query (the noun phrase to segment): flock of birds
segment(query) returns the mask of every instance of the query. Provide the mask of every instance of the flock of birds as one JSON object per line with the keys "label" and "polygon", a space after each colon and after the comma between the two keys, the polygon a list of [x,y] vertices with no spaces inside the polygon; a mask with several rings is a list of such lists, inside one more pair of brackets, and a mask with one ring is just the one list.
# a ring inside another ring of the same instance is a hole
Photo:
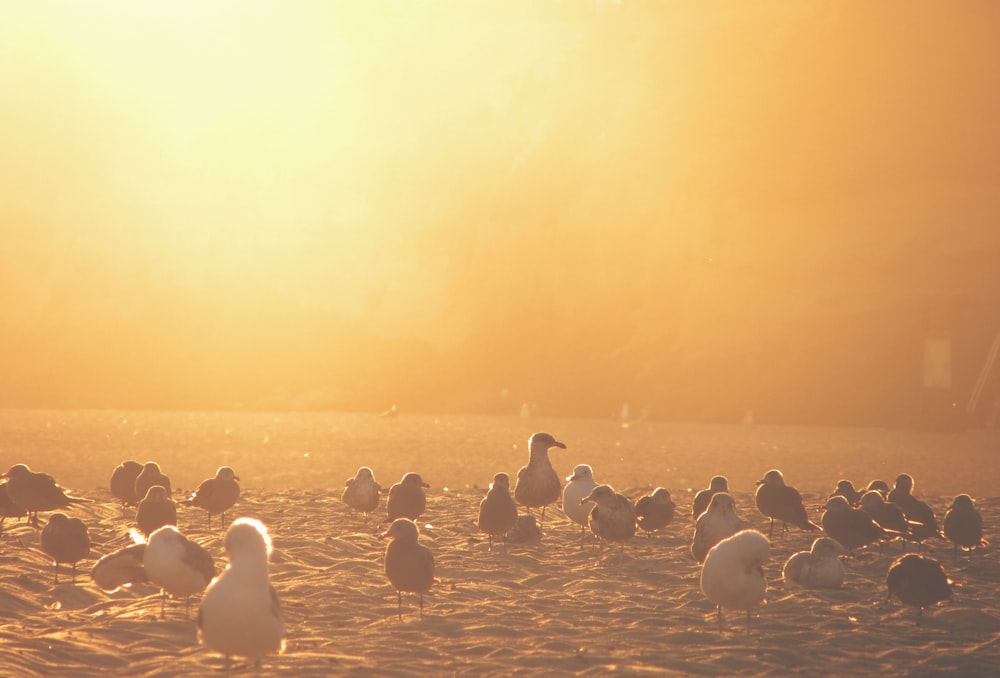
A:
{"label": "flock of birds", "polygon": [[[701,566],[700,589],[717,608],[721,629],[724,608],[746,612],[748,631],[753,610],[764,600],[767,584],[762,565],[769,559],[775,523],[819,533],[810,550],[793,554],[783,566],[783,580],[805,587],[841,587],[845,575],[840,558],[864,547],[894,540],[921,544],[930,537],[949,538],[956,548],[971,552],[984,546],[981,517],[969,494],[956,496],[939,528],[933,509],[912,494],[913,477],[900,473],[892,488],[877,479],[859,492],[849,480],[840,481],[826,503],[819,525],[811,521],[800,493],[775,468],[758,480],[754,505],[770,522],[768,534],[749,528],[737,512],[726,477],[719,475],[695,495],[691,515],[696,520],[690,553]],[[161,617],[167,595],[187,600],[204,591],[196,619],[201,642],[222,655],[256,658],[283,649],[285,634],[278,597],[269,580],[268,562],[272,544],[266,527],[256,519],[240,517],[228,527],[223,544],[229,563],[219,575],[210,552],[178,531],[176,504],[205,509],[210,529],[215,515],[226,527],[226,514],[240,498],[239,479],[231,467],[222,466],[189,497],[174,503],[170,482],[155,462],[125,461],[112,471],[110,491],[124,506],[136,506],[136,543],[100,558],[91,571],[92,580],[106,592],[146,580],[161,588]],[[508,474],[497,473],[479,507],[477,526],[488,538],[491,552],[496,541],[539,539],[546,507],[560,501],[567,517],[604,543],[617,543],[623,555],[625,542],[641,530],[651,534],[670,525],[678,511],[668,490],[659,487],[635,502],[606,484],[597,484],[589,464],[578,465],[563,485],[549,458],[549,449],[567,446],[543,431],[529,437],[529,462],[518,471],[512,493]],[[0,477],[0,531],[6,518],[25,517],[38,528],[38,512],[52,512],[40,533],[40,547],[53,561],[56,582],[60,564],[70,564],[75,581],[76,563],[90,556],[90,542],[85,522],[57,511],[90,500],[70,495],[50,476],[17,463]],[[420,542],[417,521],[426,508],[426,481],[411,471],[388,490],[385,508],[390,526],[378,537],[389,540],[384,557],[384,575],[397,592],[398,614],[402,619],[402,593],[418,593],[421,618],[424,596],[434,584],[434,553]],[[937,559],[915,553],[903,554],[891,564],[886,574],[887,597],[918,608],[918,622],[923,609],[951,597],[951,583]],[[367,518],[380,507],[382,490],[369,467],[362,466],[347,482],[341,500]],[[531,509],[540,509],[538,521]]]}

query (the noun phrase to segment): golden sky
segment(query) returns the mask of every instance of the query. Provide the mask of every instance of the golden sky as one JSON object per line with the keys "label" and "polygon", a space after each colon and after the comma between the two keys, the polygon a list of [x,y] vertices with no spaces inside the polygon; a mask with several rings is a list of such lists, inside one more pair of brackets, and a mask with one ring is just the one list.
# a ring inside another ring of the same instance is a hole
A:
{"label": "golden sky", "polygon": [[989,262],[956,266],[952,250],[998,254],[1000,134],[1000,5],[987,1],[862,3],[801,0],[637,3],[317,2],[45,1],[0,3],[0,302],[2,405],[150,407],[369,407],[400,401],[415,409],[490,409],[502,388],[515,400],[544,400],[553,410],[591,412],[631,398],[662,405],[657,384],[668,378],[695,380],[709,395],[720,389],[695,366],[725,356],[741,366],[740,399],[749,400],[761,388],[753,364],[794,383],[815,348],[796,328],[815,325],[817,307],[855,313],[926,290],[978,288]]}

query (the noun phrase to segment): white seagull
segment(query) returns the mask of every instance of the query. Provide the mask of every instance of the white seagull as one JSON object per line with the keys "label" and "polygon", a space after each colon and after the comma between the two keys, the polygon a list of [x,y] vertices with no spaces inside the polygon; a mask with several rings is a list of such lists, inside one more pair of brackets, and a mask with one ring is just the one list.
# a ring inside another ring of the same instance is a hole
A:
{"label": "white seagull", "polygon": [[588,526],[590,513],[592,506],[585,504],[581,504],[581,500],[590,494],[597,485],[594,480],[591,465],[581,464],[575,467],[573,474],[567,477],[567,483],[563,490],[562,497],[563,510],[570,519],[581,526],[581,536]]}
{"label": "white seagull", "polygon": [[702,568],[700,583],[703,592],[709,600],[717,605],[720,630],[723,622],[723,607],[747,611],[747,630],[749,634],[751,613],[764,599],[767,587],[763,566],[770,556],[770,543],[766,536],[754,529],[746,529],[721,541],[710,550]]}
{"label": "white seagull", "polygon": [[782,574],[784,582],[797,584],[806,588],[841,588],[844,577],[844,568],[839,558],[847,550],[837,541],[829,537],[820,537],[814,540],[810,551],[795,552],[785,563]]}
{"label": "white seagull", "polygon": [[164,618],[164,603],[167,595],[177,598],[187,598],[187,609],[190,604],[189,597],[204,590],[215,576],[215,567],[212,557],[204,547],[186,538],[172,525],[167,525],[157,529],[150,535],[143,554],[143,565],[146,575],[150,581],[161,588],[161,608],[160,617]]}

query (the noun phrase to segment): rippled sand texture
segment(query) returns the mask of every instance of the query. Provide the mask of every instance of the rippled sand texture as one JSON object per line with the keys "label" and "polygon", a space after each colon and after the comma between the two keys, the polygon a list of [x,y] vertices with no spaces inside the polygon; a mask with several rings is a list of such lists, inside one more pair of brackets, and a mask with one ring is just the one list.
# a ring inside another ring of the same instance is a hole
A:
{"label": "rippled sand texture", "polygon": [[[681,675],[790,675],[930,674],[949,671],[986,675],[1000,666],[1000,569],[994,550],[955,559],[949,543],[938,541],[925,547],[958,583],[953,600],[926,613],[919,627],[914,609],[885,601],[885,574],[901,545],[867,550],[848,562],[844,589],[824,593],[783,587],[780,567],[791,553],[807,548],[813,536],[796,530],[773,540],[767,602],[753,618],[749,635],[742,612],[728,612],[720,633],[713,608],[698,589],[699,569],[688,554],[693,524],[685,514],[694,494],[675,492],[681,513],[662,535],[634,537],[621,552],[580,543],[578,530],[557,508],[547,511],[544,540],[538,544],[509,544],[507,554],[490,551],[475,526],[477,506],[485,490],[430,491],[421,540],[435,552],[438,580],[426,598],[425,616],[419,619],[416,595],[403,595],[403,621],[396,617],[396,596],[382,574],[384,504],[370,522],[348,511],[336,494],[314,491],[246,491],[240,501],[237,514],[261,518],[269,527],[275,544],[271,578],[282,600],[288,633],[286,653],[266,658],[263,673],[293,675],[501,675],[533,673],[626,674],[652,670]],[[181,602],[168,601],[166,620],[159,619],[159,593],[149,584],[111,594],[100,591],[84,573],[73,585],[64,577],[53,587],[51,566],[38,548],[38,530],[9,520],[0,542],[0,671],[5,675],[95,675],[162,676],[222,673],[224,659],[198,645],[194,619],[197,599],[188,617]],[[72,512],[90,525],[93,556],[80,564],[85,574],[99,556],[126,545],[133,510],[123,512],[103,489],[86,493],[97,501]],[[180,514],[181,530],[207,547],[220,564],[225,563],[220,532],[208,533],[202,511],[186,510]],[[766,531],[766,521],[753,508],[750,494],[735,492],[739,510],[754,526]],[[979,500],[988,533],[1000,514],[999,499]],[[808,505],[818,505],[824,494],[803,489]],[[935,497],[930,501],[941,516],[950,497]],[[253,668],[241,660],[233,670],[253,674]],[[637,498],[645,487],[625,491]]]}

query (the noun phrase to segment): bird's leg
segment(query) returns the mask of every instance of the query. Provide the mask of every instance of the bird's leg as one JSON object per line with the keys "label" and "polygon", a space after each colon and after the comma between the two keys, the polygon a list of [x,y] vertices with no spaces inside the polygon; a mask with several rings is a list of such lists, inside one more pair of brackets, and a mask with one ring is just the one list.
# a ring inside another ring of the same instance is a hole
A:
{"label": "bird's leg", "polygon": [[59,565],[58,561],[54,561],[54,574],[53,585],[56,585],[58,581],[58,575]]}
{"label": "bird's leg", "polygon": [[723,631],[723,614],[722,610],[721,605],[717,605],[717,615],[720,635]]}
{"label": "bird's leg", "polygon": [[420,619],[424,618],[423,617],[423,601],[422,592],[420,592],[419,595],[419,601]]}
{"label": "bird's leg", "polygon": [[769,540],[773,538],[773,534],[774,520],[773,518],[770,518],[770,523],[769,534],[768,536]]}
{"label": "bird's leg", "polygon": [[398,618],[400,622],[402,620],[401,607],[401,592],[397,590],[398,602]]}
{"label": "bird's leg", "polygon": [[76,566],[76,562],[72,563],[71,576],[71,583],[75,585]]}
{"label": "bird's leg", "polygon": [[488,545],[489,543],[488,551],[492,553],[492,541],[493,537],[490,533],[488,536]]}
{"label": "bird's leg", "polygon": [[748,636],[750,634],[751,620],[751,612],[748,608],[747,613],[747,632]]}
{"label": "bird's leg", "polygon": [[165,618],[165,602],[166,594],[165,589],[161,589],[161,610],[160,617],[161,619]]}

